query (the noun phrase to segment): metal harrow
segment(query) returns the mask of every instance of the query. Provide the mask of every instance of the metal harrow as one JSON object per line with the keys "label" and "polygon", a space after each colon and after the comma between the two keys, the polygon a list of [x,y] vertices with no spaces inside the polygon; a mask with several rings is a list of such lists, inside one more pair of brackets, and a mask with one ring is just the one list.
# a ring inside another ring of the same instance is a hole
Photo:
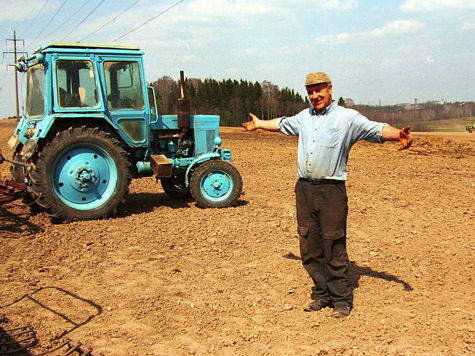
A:
{"label": "metal harrow", "polygon": [[92,349],[83,350],[80,343],[73,344],[69,339],[65,341],[50,350],[36,354],[32,353],[29,349],[37,345],[38,340],[32,326],[26,326],[10,329],[2,329],[0,326],[0,356],[17,356],[24,355],[33,356],[56,355],[67,356],[71,355],[78,356],[92,356]]}

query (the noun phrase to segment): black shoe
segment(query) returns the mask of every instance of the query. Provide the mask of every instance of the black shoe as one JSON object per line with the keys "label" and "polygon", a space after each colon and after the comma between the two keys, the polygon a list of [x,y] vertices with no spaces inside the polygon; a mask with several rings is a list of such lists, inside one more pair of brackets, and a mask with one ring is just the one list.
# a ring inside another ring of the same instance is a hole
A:
{"label": "black shoe", "polygon": [[318,311],[330,305],[329,304],[329,303],[325,301],[319,300],[313,300],[310,304],[303,309],[307,312]]}
{"label": "black shoe", "polygon": [[347,317],[350,313],[351,308],[350,307],[349,305],[343,304],[338,304],[334,306],[334,310],[333,311],[332,316],[336,318],[343,318]]}

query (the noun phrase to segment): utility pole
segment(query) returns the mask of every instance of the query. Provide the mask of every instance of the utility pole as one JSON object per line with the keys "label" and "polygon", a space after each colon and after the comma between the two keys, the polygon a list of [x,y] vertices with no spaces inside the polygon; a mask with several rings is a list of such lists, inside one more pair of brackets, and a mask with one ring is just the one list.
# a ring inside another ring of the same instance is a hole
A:
{"label": "utility pole", "polygon": [[13,39],[6,39],[6,43],[9,41],[13,41],[13,43],[14,51],[5,51],[4,50],[3,55],[5,55],[5,53],[13,53],[14,57],[14,60],[13,65],[8,65],[14,67],[15,78],[15,82],[16,112],[16,116],[18,122],[20,116],[19,113],[19,105],[18,88],[18,84],[17,71],[15,65],[17,58],[17,54],[19,53],[23,53],[27,54],[27,52],[17,52],[17,48],[16,43],[21,41],[24,46],[24,40],[22,39],[17,39],[16,36],[16,32],[14,29],[13,34]]}

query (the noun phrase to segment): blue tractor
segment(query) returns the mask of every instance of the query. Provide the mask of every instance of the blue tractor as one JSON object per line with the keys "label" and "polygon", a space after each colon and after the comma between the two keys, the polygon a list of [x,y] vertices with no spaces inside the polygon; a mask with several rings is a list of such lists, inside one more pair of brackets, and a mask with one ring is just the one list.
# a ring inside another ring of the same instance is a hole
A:
{"label": "blue tractor", "polygon": [[138,47],[113,45],[70,43],[51,43],[38,49],[28,58],[20,57],[16,65],[18,71],[26,71],[25,111],[8,144],[14,151],[12,161],[22,163],[11,166],[14,181],[25,182],[28,188],[28,200],[43,209],[56,221],[87,220],[113,216],[126,200],[131,179],[153,175],[159,179],[165,192],[173,198],[192,197],[200,207],[219,208],[235,205],[242,192],[242,179],[237,169],[230,163],[232,151],[220,148],[219,125],[220,118],[216,115],[191,115],[189,102],[184,93],[184,76],[182,71],[180,84],[181,96],[177,101],[177,115],[158,115],[154,87],[147,87],[144,75],[143,53]]}

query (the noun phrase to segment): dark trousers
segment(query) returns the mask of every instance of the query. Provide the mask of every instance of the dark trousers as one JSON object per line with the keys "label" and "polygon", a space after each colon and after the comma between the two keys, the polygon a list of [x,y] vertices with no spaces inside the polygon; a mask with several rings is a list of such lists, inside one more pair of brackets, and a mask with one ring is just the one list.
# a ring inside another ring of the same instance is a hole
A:
{"label": "dark trousers", "polygon": [[311,298],[334,304],[346,304],[352,306],[353,298],[353,293],[348,277],[349,261],[346,249],[346,223],[348,210],[346,190],[344,182],[333,184],[315,184],[299,179],[295,187],[298,228],[301,258],[304,267],[314,282]]}

